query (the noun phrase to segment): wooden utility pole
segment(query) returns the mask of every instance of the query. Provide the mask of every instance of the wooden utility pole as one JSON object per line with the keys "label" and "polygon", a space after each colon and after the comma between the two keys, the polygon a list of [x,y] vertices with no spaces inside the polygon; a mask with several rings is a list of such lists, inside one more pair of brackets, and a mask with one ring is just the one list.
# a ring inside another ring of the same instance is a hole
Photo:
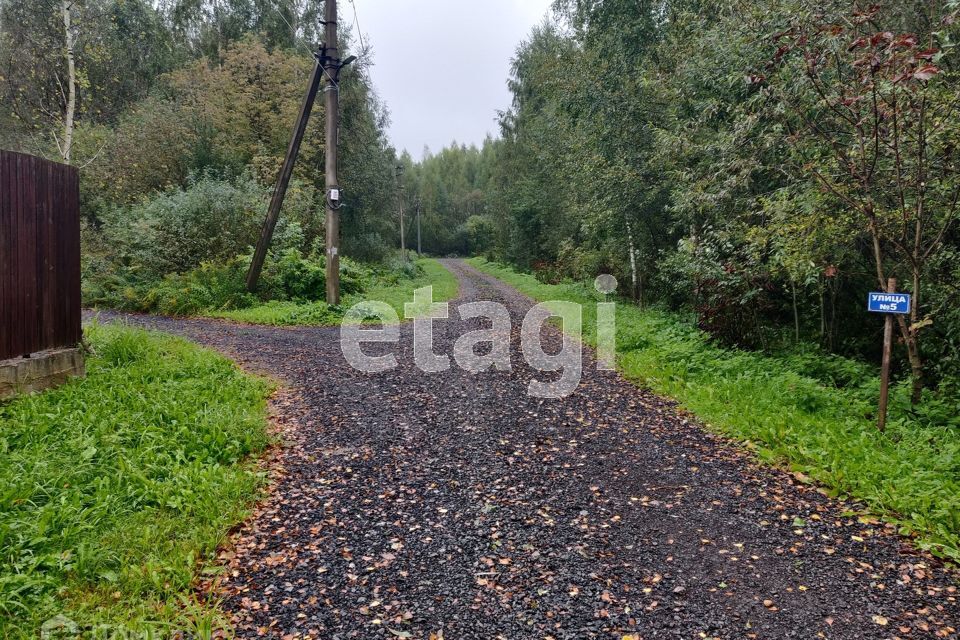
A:
{"label": "wooden utility pole", "polygon": [[418,256],[422,256],[421,231],[421,201],[418,196],[416,203],[417,211],[417,250]]}
{"label": "wooden utility pole", "polygon": [[[878,428],[881,432],[885,431],[888,409],[889,388],[894,322],[894,315],[888,312],[885,316],[885,322],[882,357],[881,380],[878,423]],[[887,284],[887,293],[896,293],[897,280],[889,277]]]}
{"label": "wooden utility pole", "polygon": [[325,41],[323,61],[328,82],[324,90],[326,95],[326,137],[325,144],[326,222],[325,228],[326,244],[326,287],[327,303],[332,306],[340,303],[339,263],[340,225],[339,213],[340,197],[338,182],[339,91],[339,73],[342,66],[339,56],[337,26],[337,9],[336,0],[325,0]]}
{"label": "wooden utility pole", "polygon": [[294,130],[247,277],[247,289],[251,292],[255,291],[272,238],[312,110],[322,79],[326,75],[326,136],[325,140],[326,198],[326,292],[328,304],[339,304],[340,298],[339,281],[339,212],[341,200],[337,174],[339,120],[339,77],[341,69],[355,60],[353,55],[342,61],[339,57],[337,30],[337,13],[336,0],[325,0],[325,43],[315,56],[317,60],[310,81]]}
{"label": "wooden utility pole", "polygon": [[399,208],[400,230],[401,252],[402,261],[406,262],[407,258],[405,242],[405,229],[403,203],[403,184],[402,180],[403,172],[403,165],[398,165],[396,169],[396,174],[398,185],[398,196]]}
{"label": "wooden utility pole", "polygon": [[307,92],[304,98],[301,108],[286,155],[270,204],[247,276],[246,282],[247,290],[251,292],[255,291],[280,213],[282,206],[317,94],[324,71],[318,58],[313,70]]}

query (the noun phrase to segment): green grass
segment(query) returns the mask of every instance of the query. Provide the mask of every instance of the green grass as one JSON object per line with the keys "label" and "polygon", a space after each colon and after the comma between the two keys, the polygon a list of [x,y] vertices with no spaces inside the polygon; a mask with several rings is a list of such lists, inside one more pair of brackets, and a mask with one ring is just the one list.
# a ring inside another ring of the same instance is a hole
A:
{"label": "green grass", "polygon": [[[673,314],[622,304],[617,309],[618,366],[627,377],[664,395],[673,397],[712,428],[746,442],[762,460],[802,472],[837,496],[853,497],[865,503],[873,513],[899,524],[903,534],[916,534],[918,546],[955,561],[960,561],[960,429],[956,425],[957,406],[932,398],[926,408],[911,410],[905,386],[893,389],[891,419],[886,434],[879,434],[873,421],[878,384],[870,367],[832,356],[805,354],[779,357],[722,348],[690,324]],[[565,300],[584,304],[584,341],[595,345],[597,293],[582,284],[548,285],[497,264],[477,258],[468,261],[475,267],[510,284],[538,301]]]}
{"label": "green grass", "polygon": [[216,611],[199,606],[189,594],[203,562],[210,560],[231,527],[243,519],[262,482],[249,458],[268,444],[265,401],[270,389],[263,381],[244,374],[224,358],[180,339],[125,327],[93,325],[86,332],[96,354],[87,360],[88,376],[51,391],[0,404],[0,638],[33,638],[44,621],[61,614],[81,624],[112,624],[134,629],[175,627],[197,633],[218,623]]}
{"label": "green grass", "polygon": [[213,312],[205,315],[250,324],[281,326],[332,326],[340,324],[346,311],[352,306],[365,301],[382,301],[394,308],[400,318],[404,318],[404,305],[413,301],[413,291],[432,284],[434,301],[439,302],[451,300],[457,296],[459,286],[456,277],[434,259],[421,259],[417,262],[421,273],[416,277],[403,277],[395,282],[379,282],[361,294],[353,294],[344,296],[339,307],[332,307],[323,302],[300,303],[294,302],[269,302],[253,307],[228,311]]}

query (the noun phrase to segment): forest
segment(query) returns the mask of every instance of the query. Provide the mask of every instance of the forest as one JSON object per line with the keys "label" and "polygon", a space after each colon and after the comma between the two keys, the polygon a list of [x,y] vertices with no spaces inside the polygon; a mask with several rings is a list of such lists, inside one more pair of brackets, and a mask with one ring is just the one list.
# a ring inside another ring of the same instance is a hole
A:
{"label": "forest", "polygon": [[[384,133],[390,115],[370,82],[353,30],[346,37],[362,62],[345,73],[342,124],[345,253],[348,291],[381,273],[414,271],[401,257],[398,207],[404,205],[406,245],[434,255],[482,255],[535,273],[544,281],[583,280],[607,271],[621,279],[620,293],[636,302],[681,312],[724,345],[772,353],[800,347],[877,363],[883,325],[864,311],[864,297],[894,278],[915,299],[910,315],[898,319],[895,363],[916,404],[926,391],[955,397],[960,383],[960,311],[954,303],[958,275],[957,82],[957,1],[869,3],[778,1],[743,2],[559,0],[516,52],[509,85],[514,101],[499,115],[500,133],[478,147],[454,144],[418,159],[392,148]],[[323,113],[318,104],[274,242],[263,289],[253,298],[240,285],[305,85],[319,26],[318,4],[301,0],[87,0],[83,2],[4,0],[0,5],[0,146],[73,163],[83,171],[84,299],[92,305],[183,314],[248,307],[264,300],[316,300],[322,288]]]}
{"label": "forest", "polygon": [[916,403],[927,389],[955,398],[960,377],[960,316],[956,303],[960,230],[955,223],[958,205],[958,103],[957,2],[658,2],[563,0],[517,51],[510,83],[514,103],[500,115],[501,137],[476,148],[454,145],[426,158],[410,176],[411,190],[422,194],[427,229],[425,252],[479,253],[536,274],[542,281],[583,280],[608,271],[620,278],[621,291],[640,305],[662,306],[691,316],[699,327],[727,346],[777,353],[802,348],[879,363],[882,323],[864,311],[867,291],[885,291],[889,277],[914,296],[913,312],[897,324],[897,363]]}

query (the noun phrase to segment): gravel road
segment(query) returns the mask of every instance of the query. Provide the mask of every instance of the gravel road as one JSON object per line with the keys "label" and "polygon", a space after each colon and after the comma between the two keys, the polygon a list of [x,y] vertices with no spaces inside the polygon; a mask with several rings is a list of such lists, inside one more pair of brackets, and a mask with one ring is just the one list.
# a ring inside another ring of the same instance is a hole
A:
{"label": "gravel road", "polygon": [[[461,280],[460,301],[493,300],[507,305],[514,322],[512,370],[472,374],[457,368],[429,375],[413,367],[411,324],[402,326],[398,369],[378,374],[359,374],[344,363],[337,329],[248,327],[215,321],[127,316],[131,323],[182,335],[224,352],[247,369],[268,374],[285,382],[271,405],[288,445],[276,455],[273,492],[222,554],[230,570],[218,587],[241,637],[483,639],[686,638],[955,638],[960,626],[955,582],[933,559],[914,551],[888,527],[849,515],[857,506],[831,500],[786,472],[757,466],[738,446],[708,432],[672,404],[623,380],[618,374],[596,370],[590,349],[584,349],[584,380],[575,394],[559,401],[528,397],[527,382],[547,376],[523,365],[518,342],[519,323],[532,302],[509,287],[459,261],[444,262]],[[450,354],[455,339],[479,324],[460,320],[453,302],[449,321],[436,321],[435,351]],[[560,344],[556,330],[547,329],[547,343]]]}

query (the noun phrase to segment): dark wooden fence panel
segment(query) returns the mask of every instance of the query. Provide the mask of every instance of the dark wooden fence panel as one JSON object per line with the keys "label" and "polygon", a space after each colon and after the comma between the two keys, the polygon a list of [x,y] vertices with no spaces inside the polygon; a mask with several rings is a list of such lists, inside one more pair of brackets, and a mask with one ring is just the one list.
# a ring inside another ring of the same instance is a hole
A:
{"label": "dark wooden fence panel", "polygon": [[81,341],[79,178],[76,168],[27,155],[0,150],[0,360],[17,357],[52,348],[74,346]]}

